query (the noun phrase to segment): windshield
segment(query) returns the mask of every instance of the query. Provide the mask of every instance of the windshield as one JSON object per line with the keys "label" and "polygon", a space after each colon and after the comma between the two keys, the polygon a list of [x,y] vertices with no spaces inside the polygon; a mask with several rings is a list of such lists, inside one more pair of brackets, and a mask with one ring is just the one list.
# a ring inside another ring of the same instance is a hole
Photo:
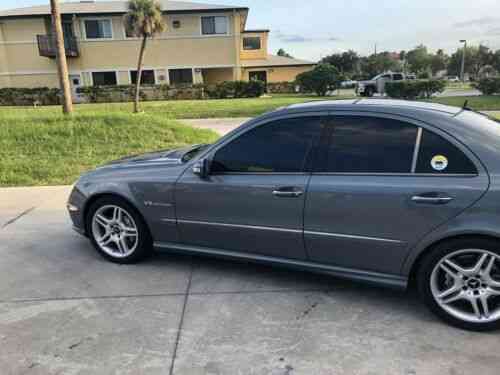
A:
{"label": "windshield", "polygon": [[201,144],[195,146],[186,152],[182,157],[182,162],[185,163],[191,160],[201,152],[205,150],[211,144]]}

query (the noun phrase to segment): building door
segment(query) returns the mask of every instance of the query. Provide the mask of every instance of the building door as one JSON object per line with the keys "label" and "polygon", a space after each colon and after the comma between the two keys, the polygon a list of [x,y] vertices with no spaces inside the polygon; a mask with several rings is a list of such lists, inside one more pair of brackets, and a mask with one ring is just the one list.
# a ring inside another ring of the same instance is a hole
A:
{"label": "building door", "polygon": [[249,72],[249,80],[252,81],[259,81],[263,82],[267,87],[267,71],[251,71],[253,72]]}
{"label": "building door", "polygon": [[71,88],[72,95],[72,99],[74,103],[78,103],[82,102],[82,97],[80,93],[78,92],[78,88],[82,87],[82,81],[80,75],[76,74],[74,75],[69,75],[70,84]]}

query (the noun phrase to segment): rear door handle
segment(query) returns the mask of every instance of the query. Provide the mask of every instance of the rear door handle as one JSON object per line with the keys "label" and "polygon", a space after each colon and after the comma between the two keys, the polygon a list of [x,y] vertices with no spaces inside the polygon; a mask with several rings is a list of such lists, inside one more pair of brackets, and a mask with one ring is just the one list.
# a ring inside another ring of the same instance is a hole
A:
{"label": "rear door handle", "polygon": [[303,195],[303,191],[298,188],[294,187],[281,187],[275,189],[272,194],[277,197],[284,198],[297,198]]}
{"label": "rear door handle", "polygon": [[446,204],[452,201],[453,199],[452,197],[444,196],[428,196],[422,195],[424,196],[414,196],[411,198],[412,202],[422,204],[428,204],[441,205]]}

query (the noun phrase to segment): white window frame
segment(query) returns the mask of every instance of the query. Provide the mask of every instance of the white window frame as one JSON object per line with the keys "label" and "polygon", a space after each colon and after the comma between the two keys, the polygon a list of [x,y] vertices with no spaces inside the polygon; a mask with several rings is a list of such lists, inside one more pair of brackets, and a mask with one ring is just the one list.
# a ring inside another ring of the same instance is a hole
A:
{"label": "white window frame", "polygon": [[[147,71],[153,71],[154,77],[154,85],[158,85],[157,73],[156,69],[150,68],[144,68],[143,67],[142,72]],[[136,69],[130,69],[128,70],[129,76],[129,81],[131,85],[133,84],[132,81],[132,72],[134,72],[138,70]]]}
{"label": "white window frame", "polygon": [[[97,41],[114,40],[113,20],[114,19],[110,18],[94,17],[96,18],[83,18],[81,21],[81,25],[83,40],[92,41]],[[111,29],[111,37],[101,38],[88,38],[87,36],[87,32],[85,22],[88,21],[109,21],[111,26],[110,31]]]}
{"label": "white window frame", "polygon": [[[214,14],[212,15],[201,15],[200,18],[200,35],[204,37],[217,37],[226,36],[230,35],[230,20],[228,15],[222,14]],[[210,34],[204,34],[203,31],[203,18],[215,18],[217,17],[224,17],[226,20],[226,32],[224,33],[216,34],[218,33]]]}
{"label": "white window frame", "polygon": [[118,86],[120,85],[119,81],[119,77],[118,75],[119,71],[117,70],[108,70],[105,69],[101,70],[96,70],[88,71],[90,78],[92,88],[94,85],[94,79],[93,74],[96,73],[113,73],[115,74],[116,82],[116,86]]}

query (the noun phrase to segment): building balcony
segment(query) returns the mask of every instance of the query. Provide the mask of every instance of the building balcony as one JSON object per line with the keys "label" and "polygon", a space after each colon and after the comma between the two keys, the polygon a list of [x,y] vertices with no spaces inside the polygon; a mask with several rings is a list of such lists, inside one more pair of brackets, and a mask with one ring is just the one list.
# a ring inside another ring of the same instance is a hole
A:
{"label": "building balcony", "polygon": [[[56,58],[56,45],[55,38],[51,35],[37,35],[37,39],[39,52],[39,55],[43,57]],[[78,40],[74,37],[64,37],[65,48],[66,52],[66,57],[79,57],[80,54]]]}

